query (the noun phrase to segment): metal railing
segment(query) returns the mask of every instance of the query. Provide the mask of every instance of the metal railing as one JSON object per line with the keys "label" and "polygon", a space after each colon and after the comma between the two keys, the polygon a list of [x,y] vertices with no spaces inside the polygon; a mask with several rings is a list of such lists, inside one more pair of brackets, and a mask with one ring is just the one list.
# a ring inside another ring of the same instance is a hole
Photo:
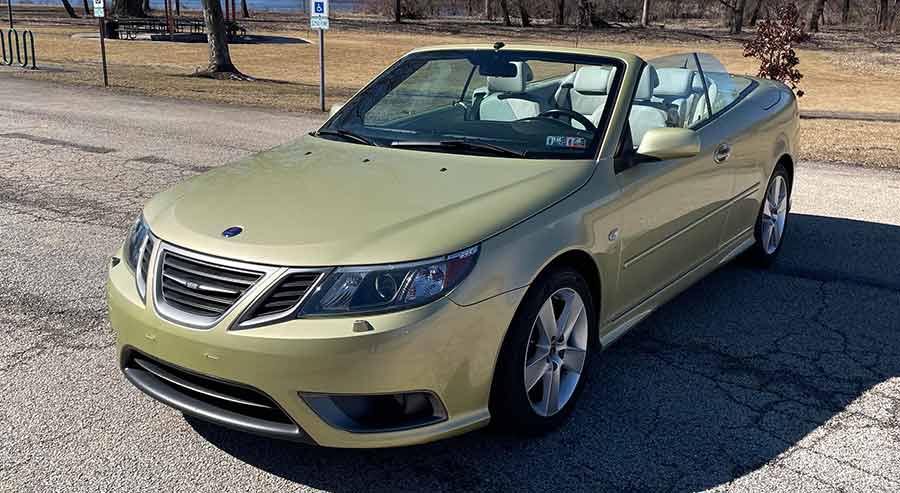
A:
{"label": "metal railing", "polygon": [[35,50],[35,40],[33,32],[29,30],[24,30],[20,32],[14,28],[5,30],[0,29],[0,65],[8,65],[6,66],[18,65],[24,68],[37,69]]}

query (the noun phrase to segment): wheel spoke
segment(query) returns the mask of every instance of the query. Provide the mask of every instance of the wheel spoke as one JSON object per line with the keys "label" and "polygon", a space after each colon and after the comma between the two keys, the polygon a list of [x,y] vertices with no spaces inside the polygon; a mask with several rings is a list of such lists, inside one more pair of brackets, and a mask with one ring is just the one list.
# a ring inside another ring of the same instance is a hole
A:
{"label": "wheel spoke", "polygon": [[543,378],[543,395],[544,415],[549,416],[556,413],[559,409],[559,399],[560,373],[559,366],[548,371]]}
{"label": "wheel spoke", "polygon": [[579,373],[583,370],[586,355],[586,351],[582,349],[570,346],[565,349],[563,356],[563,367],[572,372]]}
{"label": "wheel spoke", "polygon": [[545,375],[551,368],[550,364],[546,359],[546,354],[543,356],[532,360],[532,362],[528,363],[525,369],[525,383],[526,391],[530,391]]}
{"label": "wheel spoke", "polygon": [[762,225],[762,244],[764,248],[768,251],[771,240],[771,237],[774,230],[774,224],[770,222],[764,222]]}
{"label": "wheel spoke", "polygon": [[561,339],[567,342],[576,324],[584,314],[584,304],[580,296],[573,296],[567,300],[561,319],[560,328],[561,326]]}
{"label": "wheel spoke", "polygon": [[539,311],[539,320],[542,328],[548,340],[555,338],[558,333],[557,321],[556,318],[551,297],[547,299]]}

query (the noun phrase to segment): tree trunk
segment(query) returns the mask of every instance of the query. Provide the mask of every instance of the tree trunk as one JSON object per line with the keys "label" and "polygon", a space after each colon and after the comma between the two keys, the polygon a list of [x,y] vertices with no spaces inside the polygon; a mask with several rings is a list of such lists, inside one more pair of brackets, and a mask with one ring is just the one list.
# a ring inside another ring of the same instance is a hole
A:
{"label": "tree trunk", "polygon": [[395,0],[394,5],[394,22],[399,23],[401,22],[401,0]]}
{"label": "tree trunk", "polygon": [[893,30],[896,18],[899,13],[900,15],[900,0],[895,0],[893,9],[888,12],[886,20],[882,30],[889,31]]}
{"label": "tree trunk", "polygon": [[75,12],[73,8],[68,0],[62,0],[62,3],[67,13],[70,18],[78,18],[78,16]]}
{"label": "tree trunk", "polygon": [[808,24],[808,32],[819,32],[820,29],[819,22],[823,15],[824,10],[825,0],[814,0],[811,11]]}
{"label": "tree trunk", "polygon": [[746,0],[736,0],[734,6],[732,10],[732,16],[730,29],[730,33],[734,34],[738,34],[742,32],[744,12],[746,3]]}
{"label": "tree trunk", "polygon": [[508,0],[499,0],[502,16],[503,14],[504,24],[506,26],[512,26],[509,10],[508,4]]}
{"label": "tree trunk", "polygon": [[251,18],[250,13],[248,9],[247,0],[241,0],[241,14],[243,18]]}
{"label": "tree trunk", "polygon": [[564,25],[566,20],[565,9],[565,0],[558,0],[557,5],[555,20],[556,24],[560,25]]}
{"label": "tree trunk", "polygon": [[525,0],[518,0],[518,8],[520,16],[521,22],[522,27],[531,27],[531,20],[525,4]]}
{"label": "tree trunk", "polygon": [[751,15],[749,22],[749,26],[756,26],[758,21],[762,6],[763,6],[764,0],[759,0],[756,5]]}
{"label": "tree trunk", "polygon": [[90,4],[89,0],[83,0],[83,4],[84,14],[86,16],[91,16],[92,14],[92,8]]}
{"label": "tree trunk", "polygon": [[841,23],[846,25],[849,21],[850,7],[850,0],[843,0],[842,4],[842,8]]}
{"label": "tree trunk", "polygon": [[650,19],[649,11],[650,5],[650,0],[643,0],[642,12],[641,19],[641,26],[645,27],[649,27]]}
{"label": "tree trunk", "polygon": [[114,0],[113,5],[113,15],[116,17],[145,17],[142,0]]}
{"label": "tree trunk", "polygon": [[887,30],[888,19],[889,15],[889,0],[880,0],[879,5],[877,22],[877,26],[879,30]]}
{"label": "tree trunk", "polygon": [[148,0],[143,0],[142,3],[142,10],[146,16],[149,16],[151,13],[150,1]]}
{"label": "tree trunk", "polygon": [[493,20],[492,0],[484,0],[484,12],[483,12],[485,19],[489,20]]}
{"label": "tree trunk", "polygon": [[216,78],[240,78],[244,77],[233,64],[230,55],[227,39],[226,26],[220,0],[201,0],[203,14],[208,40],[208,62],[206,68],[200,70],[195,74]]}

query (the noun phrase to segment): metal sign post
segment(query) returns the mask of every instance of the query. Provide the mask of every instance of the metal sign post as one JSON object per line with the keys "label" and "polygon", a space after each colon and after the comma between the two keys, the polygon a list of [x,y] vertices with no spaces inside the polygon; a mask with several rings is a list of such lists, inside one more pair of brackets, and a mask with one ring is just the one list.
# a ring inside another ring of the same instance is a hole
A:
{"label": "metal sign post", "polygon": [[106,59],[105,40],[105,24],[104,20],[105,14],[105,0],[93,0],[93,4],[94,16],[98,18],[101,51],[102,63],[102,71],[104,87],[108,87],[107,58]]}
{"label": "metal sign post", "polygon": [[325,104],[325,60],[324,55],[325,31],[329,29],[329,0],[311,0],[310,25],[311,29],[318,30],[319,44],[320,82],[320,111],[326,111]]}

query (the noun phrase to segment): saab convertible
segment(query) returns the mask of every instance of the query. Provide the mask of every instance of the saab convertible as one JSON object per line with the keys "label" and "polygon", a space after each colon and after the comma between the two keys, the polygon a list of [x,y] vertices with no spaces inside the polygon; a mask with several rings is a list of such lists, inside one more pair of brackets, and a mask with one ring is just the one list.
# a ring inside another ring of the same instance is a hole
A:
{"label": "saab convertible", "polygon": [[109,316],[118,338],[118,355],[124,376],[141,391],[184,413],[246,432],[334,447],[387,447],[434,441],[494,423],[519,433],[542,433],[563,423],[586,388],[595,356],[665,302],[738,255],[764,267],[778,255],[785,237],[798,144],[798,111],[794,93],[781,83],[728,73],[712,56],[690,53],[647,62],[635,55],[597,50],[496,45],[421,48],[402,57],[331,115],[321,128],[293,142],[198,176],[157,195],[146,204],[111,263],[108,284]]}

